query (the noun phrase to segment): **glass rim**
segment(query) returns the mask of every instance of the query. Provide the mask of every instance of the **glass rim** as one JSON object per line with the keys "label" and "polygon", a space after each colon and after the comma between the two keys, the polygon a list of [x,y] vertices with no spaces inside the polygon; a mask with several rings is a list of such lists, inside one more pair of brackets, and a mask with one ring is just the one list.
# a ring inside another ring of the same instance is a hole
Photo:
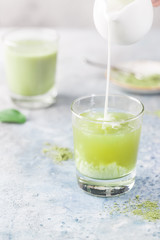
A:
{"label": "glass rim", "polygon": [[[74,106],[78,101],[93,97],[104,97],[105,99],[105,95],[99,95],[93,94],[91,95],[80,97],[74,100],[71,105],[71,110],[72,114],[73,114],[80,119],[83,120],[96,123],[114,123],[112,122],[117,123],[121,122],[119,121],[115,121],[111,120],[113,121],[105,120],[93,120],[88,118],[84,116],[82,116],[74,110]],[[141,105],[141,111],[139,111],[139,113],[132,117],[127,118],[129,119],[123,120],[123,123],[128,122],[130,122],[137,119],[143,115],[144,111],[144,106],[142,102],[136,98],[131,96],[118,94],[109,94],[109,97],[122,97],[127,99],[132,100],[136,102],[140,105]]]}
{"label": "glass rim", "polygon": [[[15,28],[11,28],[2,35],[1,40],[5,45],[9,45],[14,42],[14,44],[16,40],[6,39],[8,38],[12,35],[10,34],[14,34],[16,33],[33,31],[34,34],[42,32],[49,32],[47,33],[51,36],[53,36],[53,41],[57,41],[61,38],[60,37],[56,29],[52,28],[44,27],[13,27]],[[28,39],[30,38],[28,35]],[[43,40],[43,35],[42,38]]]}

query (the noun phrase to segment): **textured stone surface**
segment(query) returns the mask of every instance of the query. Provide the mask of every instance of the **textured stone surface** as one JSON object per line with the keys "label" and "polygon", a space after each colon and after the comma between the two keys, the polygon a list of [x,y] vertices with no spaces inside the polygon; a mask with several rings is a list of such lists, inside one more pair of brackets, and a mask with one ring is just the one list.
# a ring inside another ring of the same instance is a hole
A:
{"label": "textured stone surface", "polygon": [[[135,240],[156,240],[160,239],[160,223],[151,223],[133,215],[125,216],[123,214],[110,216],[105,209],[106,205],[112,207],[116,201],[118,203],[123,203],[136,195],[140,195],[143,199],[160,200],[160,170],[159,166],[160,152],[160,118],[150,114],[145,114],[144,118],[140,149],[138,158],[136,183],[132,191],[127,194],[117,198],[105,199],[93,197],[86,194],[76,184],[74,161],[69,161],[57,166],[52,160],[43,157],[42,150],[45,142],[47,142],[73,148],[70,106],[73,99],[83,95],[89,95],[93,93],[104,94],[105,83],[104,70],[86,65],[83,60],[85,56],[101,61],[105,61],[106,57],[105,48],[105,44],[95,31],[60,31],[61,38],[57,80],[59,83],[59,95],[56,103],[53,107],[42,110],[31,111],[19,109],[28,116],[28,120],[26,124],[22,125],[6,124],[0,124],[0,240],[48,240],[52,239],[57,240],[68,240],[72,239],[79,240],[89,239],[94,240],[100,240],[104,239],[113,240],[122,240],[126,239]],[[129,59],[153,59],[160,60],[160,55],[156,46],[160,41],[160,33],[154,32],[149,35],[141,42],[131,47],[113,47],[113,62],[117,62]],[[5,81],[2,59],[1,56],[0,69],[1,76],[0,81],[0,109],[13,106],[9,99]],[[143,101],[147,110],[151,112],[160,108],[160,95],[143,96],[135,95]],[[110,92],[115,93],[123,93],[112,85],[111,86]]]}

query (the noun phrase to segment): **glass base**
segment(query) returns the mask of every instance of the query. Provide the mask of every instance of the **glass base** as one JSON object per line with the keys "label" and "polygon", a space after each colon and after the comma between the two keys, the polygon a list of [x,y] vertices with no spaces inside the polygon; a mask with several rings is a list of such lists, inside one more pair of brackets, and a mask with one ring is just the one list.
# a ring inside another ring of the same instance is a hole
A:
{"label": "glass base", "polygon": [[50,106],[55,103],[57,94],[57,92],[54,88],[47,93],[43,95],[33,96],[23,96],[11,93],[10,95],[13,102],[18,106],[24,108],[31,109],[35,109],[46,108]]}
{"label": "glass base", "polygon": [[79,187],[89,194],[99,197],[112,197],[120,195],[125,193],[131,190],[134,185],[135,181],[135,169],[133,172],[126,176],[121,178],[109,180],[100,180],[89,178],[85,176],[84,176],[77,171],[77,179]]}

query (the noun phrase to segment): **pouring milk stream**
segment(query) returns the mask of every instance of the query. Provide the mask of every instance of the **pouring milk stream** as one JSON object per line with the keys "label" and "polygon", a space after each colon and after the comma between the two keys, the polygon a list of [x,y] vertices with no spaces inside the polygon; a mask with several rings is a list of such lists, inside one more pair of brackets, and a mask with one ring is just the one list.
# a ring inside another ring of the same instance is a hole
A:
{"label": "pouring milk stream", "polygon": [[111,57],[110,59],[111,51],[111,43],[122,45],[128,45],[136,42],[142,38],[150,29],[152,25],[153,19],[153,10],[151,0],[95,0],[94,11],[94,19],[95,25],[97,30],[103,38],[108,40],[108,47],[107,70],[107,77],[106,92],[106,96],[104,114],[104,119],[107,119],[108,107],[108,93],[109,89],[110,71],[110,65]]}

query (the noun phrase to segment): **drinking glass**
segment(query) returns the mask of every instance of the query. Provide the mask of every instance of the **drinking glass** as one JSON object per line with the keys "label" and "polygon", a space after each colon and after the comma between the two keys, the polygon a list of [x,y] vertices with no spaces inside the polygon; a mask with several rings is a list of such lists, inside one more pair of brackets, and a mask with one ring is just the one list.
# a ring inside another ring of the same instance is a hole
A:
{"label": "drinking glass", "polygon": [[40,108],[47,107],[53,104],[55,100],[57,94],[56,83],[56,69],[58,46],[58,36],[55,30],[42,28],[33,28],[31,29],[26,28],[22,29],[15,29],[10,31],[3,36],[4,45],[5,61],[6,76],[11,98],[14,103],[22,107],[29,108]]}
{"label": "drinking glass", "polygon": [[142,103],[135,98],[123,95],[109,95],[108,115],[107,119],[104,120],[103,114],[104,110],[105,96],[101,96],[91,95],[93,96],[83,97],[74,101],[71,107],[72,113],[72,119],[74,142],[75,162],[76,164],[77,178],[79,186],[85,191],[93,195],[107,197],[118,195],[129,191],[133,186],[135,181],[137,157],[141,130],[143,111],[144,113],[144,107]]}

